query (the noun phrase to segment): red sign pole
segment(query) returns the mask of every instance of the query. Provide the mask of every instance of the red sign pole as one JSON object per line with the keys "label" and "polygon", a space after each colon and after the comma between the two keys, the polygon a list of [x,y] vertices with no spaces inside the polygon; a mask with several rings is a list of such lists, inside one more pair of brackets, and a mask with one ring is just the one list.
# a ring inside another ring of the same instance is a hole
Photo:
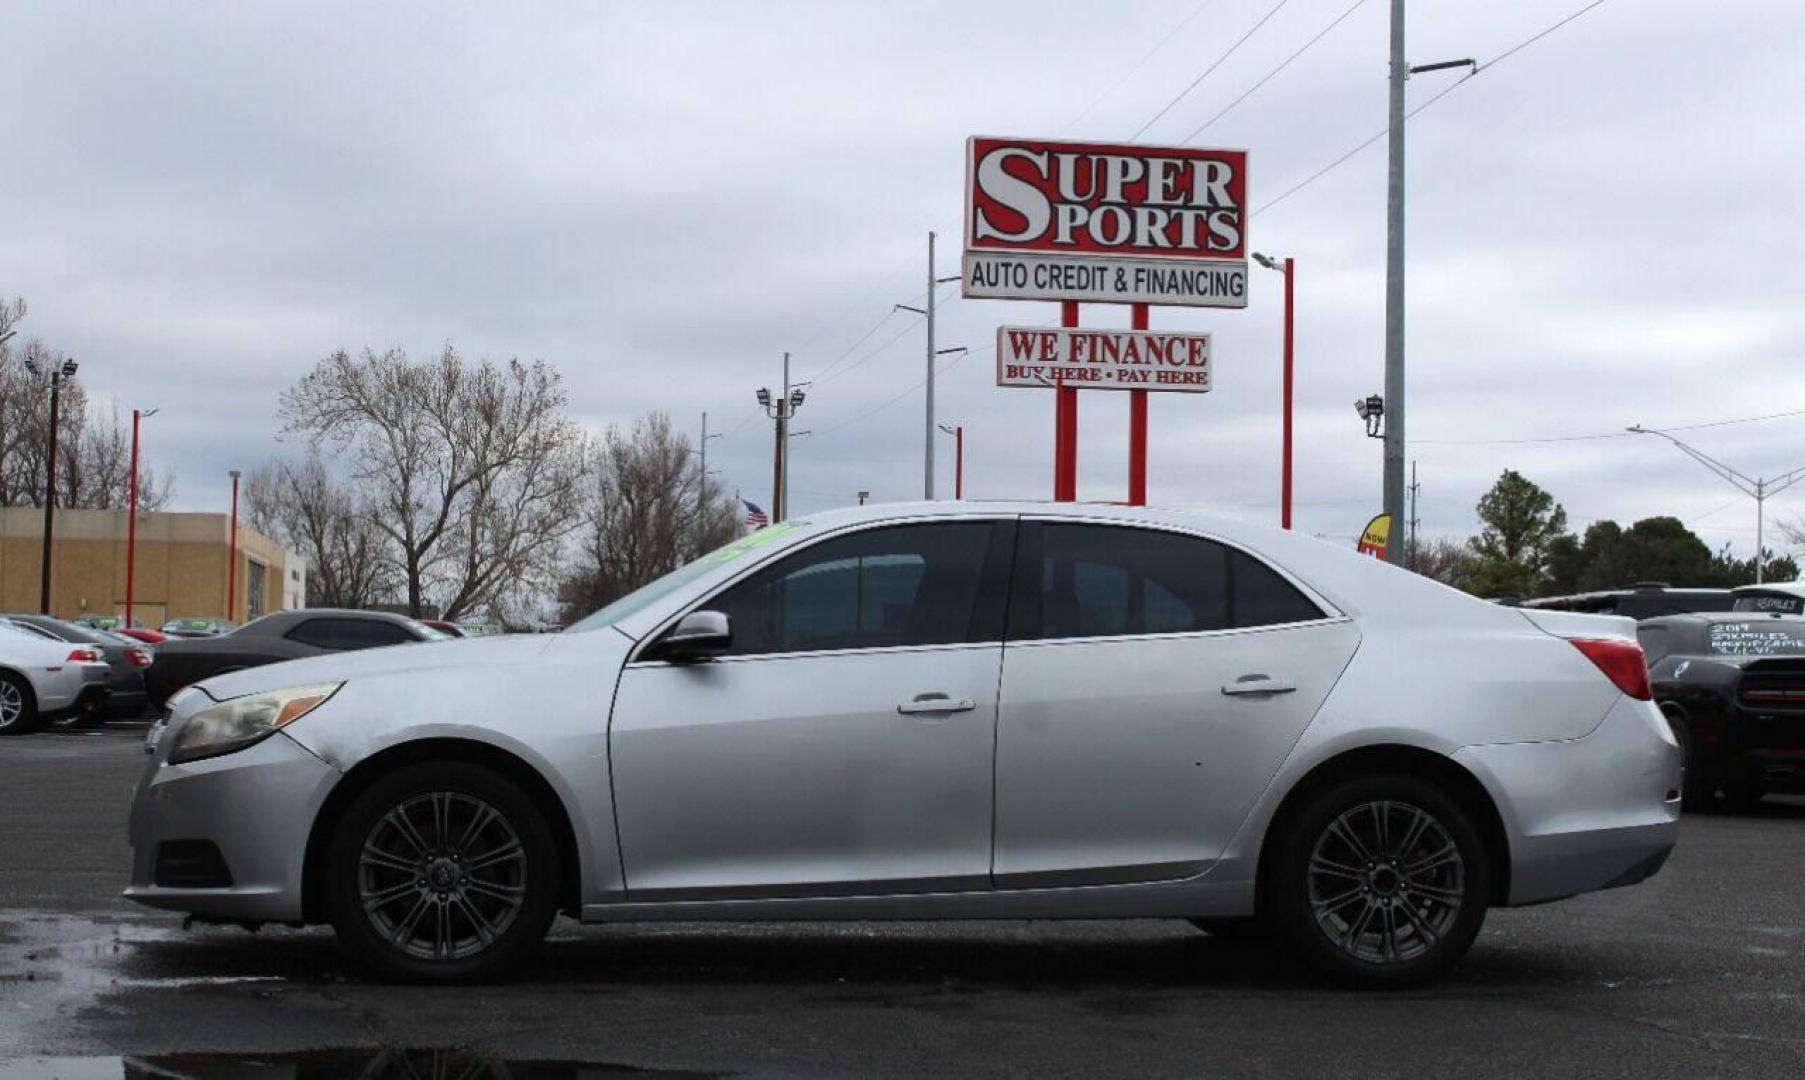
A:
{"label": "red sign pole", "polygon": [[[1145,506],[1147,502],[1147,485],[1148,391],[1137,389],[1130,391],[1128,504],[1134,506]],[[1131,328],[1142,332],[1148,329],[1149,304],[1139,303],[1131,305]]]}
{"label": "red sign pole", "polygon": [[956,425],[954,430],[956,451],[955,484],[955,500],[963,500],[963,425]]}
{"label": "red sign pole", "polygon": [[126,562],[125,628],[130,628],[133,624],[136,516],[138,512],[138,463],[141,410],[134,408],[130,462],[128,508],[128,540]]}
{"label": "red sign pole", "polygon": [[[1054,501],[1076,501],[1078,391],[1076,387],[1068,387],[1061,382],[1056,389],[1056,424]],[[1079,323],[1079,304],[1075,301],[1061,301],[1062,327],[1076,327]]]}

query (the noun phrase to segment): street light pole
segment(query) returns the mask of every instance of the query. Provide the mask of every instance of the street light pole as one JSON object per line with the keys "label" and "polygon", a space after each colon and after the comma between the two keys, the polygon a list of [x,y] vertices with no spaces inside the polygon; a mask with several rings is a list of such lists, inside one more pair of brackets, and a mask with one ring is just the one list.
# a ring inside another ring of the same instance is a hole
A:
{"label": "street light pole", "polygon": [[[51,580],[54,531],[55,487],[60,411],[60,386],[62,379],[74,377],[78,366],[74,359],[67,357],[61,365],[50,370],[50,417],[44,505],[44,537],[41,565],[40,598],[40,614],[51,615]],[[35,374],[36,366],[29,358],[26,362],[27,369]]]}
{"label": "street light pole", "polygon": [[[1387,282],[1386,286],[1384,395],[1388,413],[1384,430],[1383,509],[1394,523],[1401,520],[1404,512],[1405,385],[1405,265],[1405,82],[1408,76],[1405,58],[1405,0],[1391,0],[1390,41],[1387,215]],[[1391,564],[1403,564],[1402,545],[1387,544],[1386,557]]]}
{"label": "street light pole", "polygon": [[757,401],[775,422],[775,433],[772,511],[769,521],[774,524],[785,519],[788,512],[788,423],[805,399],[805,383],[794,385],[790,384],[789,367],[790,354],[785,352],[783,362],[783,395],[774,401],[768,389],[762,388],[757,391]]}
{"label": "street light pole", "polygon": [[1664,431],[1634,425],[1625,429],[1631,433],[1657,435],[1670,441],[1679,449],[1737,488],[1755,499],[1757,508],[1757,538],[1755,561],[1755,584],[1763,584],[1765,558],[1764,535],[1764,504],[1766,499],[1805,478],[1805,464],[1775,477],[1762,478],[1750,477]]}
{"label": "street light pole", "polygon": [[128,534],[125,611],[125,627],[129,629],[133,626],[136,521],[138,515],[139,437],[141,419],[156,415],[157,409],[145,410],[134,409],[130,463],[128,507]]}

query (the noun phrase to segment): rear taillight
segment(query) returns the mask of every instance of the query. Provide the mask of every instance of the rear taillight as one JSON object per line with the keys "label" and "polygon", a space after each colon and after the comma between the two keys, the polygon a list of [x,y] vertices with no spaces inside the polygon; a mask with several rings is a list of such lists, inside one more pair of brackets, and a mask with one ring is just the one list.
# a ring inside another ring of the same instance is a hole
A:
{"label": "rear taillight", "polygon": [[100,653],[96,650],[84,648],[72,649],[67,658],[68,662],[100,662],[102,658]]}
{"label": "rear taillight", "polygon": [[1651,700],[1652,696],[1644,654],[1639,645],[1629,641],[1609,639],[1570,639],[1571,643],[1598,667],[1625,695],[1640,700]]}
{"label": "rear taillight", "polygon": [[148,667],[152,662],[152,656],[148,650],[136,648],[126,650],[125,656],[129,664],[135,667]]}

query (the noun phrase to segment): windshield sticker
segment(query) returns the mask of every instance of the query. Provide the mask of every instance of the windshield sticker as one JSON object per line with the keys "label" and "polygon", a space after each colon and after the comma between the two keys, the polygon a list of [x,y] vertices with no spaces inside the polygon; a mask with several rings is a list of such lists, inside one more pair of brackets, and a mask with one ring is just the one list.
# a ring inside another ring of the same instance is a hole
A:
{"label": "windshield sticker", "polygon": [[1759,656],[1788,655],[1805,653],[1805,627],[1747,622],[1713,624],[1709,630],[1709,643],[1712,651],[1721,654]]}
{"label": "windshield sticker", "polygon": [[803,522],[783,522],[757,530],[714,551],[704,558],[711,564],[729,561],[748,551],[764,546],[793,532],[807,523]]}

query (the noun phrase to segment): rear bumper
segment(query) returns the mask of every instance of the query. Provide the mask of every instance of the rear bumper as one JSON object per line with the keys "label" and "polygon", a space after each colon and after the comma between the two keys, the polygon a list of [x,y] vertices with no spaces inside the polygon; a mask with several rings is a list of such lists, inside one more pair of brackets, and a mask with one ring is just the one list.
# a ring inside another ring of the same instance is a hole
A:
{"label": "rear bumper", "polygon": [[[149,764],[132,801],[128,834],[133,850],[132,876],[123,896],[143,904],[227,921],[301,921],[303,863],[309,832],[328,793],[341,774],[280,732],[243,751],[183,765],[162,764],[169,748],[163,747]],[[160,857],[167,882],[172,859],[194,841],[211,842],[222,859],[230,885],[195,887],[158,885]]]}
{"label": "rear bumper", "polygon": [[1465,747],[1453,755],[1488,787],[1501,814],[1510,843],[1511,880],[1507,903],[1516,906],[1637,883],[1658,871],[1677,840],[1680,810],[1681,754],[1657,708],[1650,703],[1621,697],[1594,732],[1575,740]]}

